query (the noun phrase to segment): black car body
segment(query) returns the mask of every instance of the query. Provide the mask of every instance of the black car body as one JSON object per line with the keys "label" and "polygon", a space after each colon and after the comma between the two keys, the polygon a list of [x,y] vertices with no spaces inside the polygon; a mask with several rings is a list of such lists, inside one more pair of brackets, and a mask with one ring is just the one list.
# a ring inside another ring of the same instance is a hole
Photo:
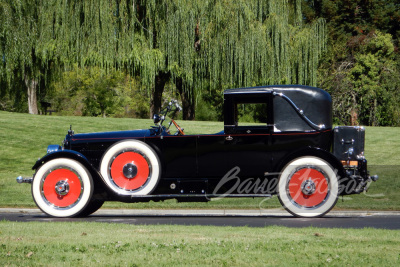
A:
{"label": "black car body", "polygon": [[[78,134],[69,131],[62,146],[50,145],[47,154],[32,167],[36,172],[33,178],[27,179],[19,178],[19,182],[31,182],[33,198],[40,209],[49,215],[63,217],[88,215],[97,210],[106,201],[140,202],[154,200],[177,199],[181,201],[207,201],[215,197],[264,197],[277,194],[283,206],[294,215],[307,217],[322,216],[335,206],[338,195],[362,193],[370,180],[376,180],[377,176],[370,177],[367,170],[367,162],[364,156],[364,127],[332,127],[332,101],[330,95],[322,89],[305,86],[268,86],[226,90],[224,94],[224,129],[216,134],[186,135],[172,118],[171,122],[178,128],[174,135],[162,124],[167,114],[181,109],[176,101],[171,101],[161,114],[154,116],[156,126],[143,130]],[[242,123],[240,117],[246,115],[245,107],[249,104],[259,110],[260,123]]]}

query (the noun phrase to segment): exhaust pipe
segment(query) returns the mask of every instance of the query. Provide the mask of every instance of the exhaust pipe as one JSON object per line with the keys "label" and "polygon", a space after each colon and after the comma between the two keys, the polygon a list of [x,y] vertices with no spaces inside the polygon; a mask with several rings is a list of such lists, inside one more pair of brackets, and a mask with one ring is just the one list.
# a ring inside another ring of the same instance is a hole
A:
{"label": "exhaust pipe", "polygon": [[22,176],[18,176],[16,179],[17,182],[20,183],[32,183],[33,179],[32,177],[24,178]]}

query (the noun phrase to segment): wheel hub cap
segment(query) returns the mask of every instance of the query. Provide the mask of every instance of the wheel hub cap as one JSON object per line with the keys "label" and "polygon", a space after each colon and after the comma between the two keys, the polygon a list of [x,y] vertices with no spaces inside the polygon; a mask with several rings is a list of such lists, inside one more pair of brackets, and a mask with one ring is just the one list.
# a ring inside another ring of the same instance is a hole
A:
{"label": "wheel hub cap", "polygon": [[68,194],[70,188],[68,182],[65,180],[61,180],[56,183],[55,188],[56,193],[61,196],[64,196]]}
{"label": "wheel hub cap", "polygon": [[314,182],[313,182],[310,177],[308,180],[303,181],[302,186],[301,184],[301,189],[303,193],[303,194],[307,195],[311,195],[315,192],[316,188],[316,186]]}
{"label": "wheel hub cap", "polygon": [[123,174],[126,178],[131,179],[137,176],[138,170],[136,165],[132,163],[127,163],[123,168]]}

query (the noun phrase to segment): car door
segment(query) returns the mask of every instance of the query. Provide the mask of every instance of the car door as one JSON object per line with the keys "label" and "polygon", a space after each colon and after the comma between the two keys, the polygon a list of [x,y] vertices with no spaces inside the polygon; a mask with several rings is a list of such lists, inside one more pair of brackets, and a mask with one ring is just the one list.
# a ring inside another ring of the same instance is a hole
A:
{"label": "car door", "polygon": [[271,138],[270,133],[270,126],[243,126],[237,128],[236,133],[227,136],[225,144],[227,152],[226,157],[226,162],[228,170],[238,167],[240,168],[240,176],[243,177],[262,178],[266,173],[270,171],[272,156],[271,157],[270,142]]}
{"label": "car door", "polygon": [[227,156],[229,153],[229,148],[226,144],[226,136],[223,131],[217,134],[207,135],[197,135],[197,155],[198,177],[201,178],[221,178],[230,170],[227,166]]}
{"label": "car door", "polygon": [[227,160],[227,167],[231,169],[236,167],[240,167],[240,175],[244,177],[260,178],[270,171],[272,162],[271,139],[271,134],[273,130],[273,114],[271,94],[266,93],[254,95],[239,95],[233,98],[229,101],[231,113],[224,116],[230,116],[233,123],[229,128],[229,134],[226,138]]}
{"label": "car door", "polygon": [[160,137],[159,144],[161,150],[164,177],[167,178],[190,178],[196,177],[197,173],[196,156],[196,135],[185,135],[181,136],[175,135],[165,135]]}

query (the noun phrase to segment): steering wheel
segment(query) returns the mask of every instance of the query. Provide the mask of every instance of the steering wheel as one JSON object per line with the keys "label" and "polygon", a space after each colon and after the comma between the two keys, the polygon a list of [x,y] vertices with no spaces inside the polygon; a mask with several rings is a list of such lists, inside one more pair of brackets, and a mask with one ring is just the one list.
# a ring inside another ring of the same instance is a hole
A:
{"label": "steering wheel", "polygon": [[183,129],[172,119],[171,120],[171,121],[174,125],[178,131],[177,130],[177,135],[184,135]]}

